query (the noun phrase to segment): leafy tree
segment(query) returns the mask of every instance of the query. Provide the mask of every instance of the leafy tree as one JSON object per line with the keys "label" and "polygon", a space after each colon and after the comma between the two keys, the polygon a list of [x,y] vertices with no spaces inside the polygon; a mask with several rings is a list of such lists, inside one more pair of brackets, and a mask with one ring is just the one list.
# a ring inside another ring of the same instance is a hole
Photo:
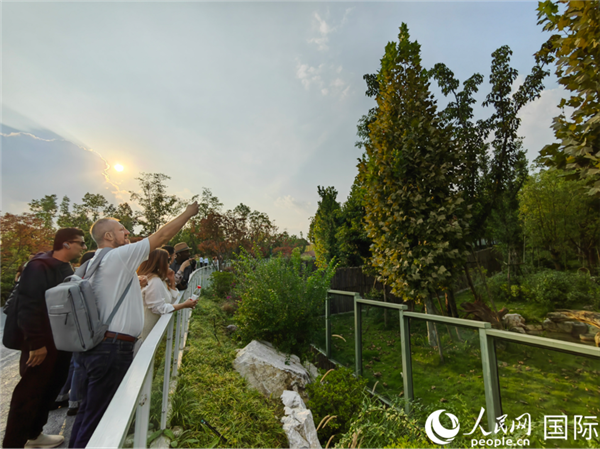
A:
{"label": "leafy tree", "polygon": [[587,188],[585,179],[569,180],[561,170],[551,169],[542,171],[531,176],[520,193],[520,217],[523,222],[524,229],[528,246],[542,251],[557,270],[563,270],[567,265],[569,260],[574,260],[580,255],[583,262],[591,269],[598,264],[598,252],[600,248],[600,198],[583,194]]}
{"label": "leafy tree", "polygon": [[54,230],[46,225],[45,219],[32,213],[16,214],[6,213],[0,217],[1,241],[0,247],[2,271],[1,279],[2,305],[13,288],[15,275],[19,266],[28,261],[30,256],[42,251],[48,251],[52,249]]}
{"label": "leafy tree", "polygon": [[90,233],[90,228],[93,223],[84,210],[80,205],[74,204],[73,211],[71,208],[70,199],[66,196],[64,196],[59,207],[59,213],[57,221],[59,228],[70,227],[75,227],[81,229],[84,233],[84,239],[89,250],[96,248],[96,244],[93,240]]}
{"label": "leafy tree", "polygon": [[35,216],[43,220],[44,226],[50,229],[54,229],[54,220],[58,211],[57,199],[57,195],[54,194],[50,195],[45,195],[42,199],[38,200],[33,200],[28,204],[30,208],[31,212],[35,213]]}
{"label": "leafy tree", "polygon": [[[86,216],[92,224],[101,217],[106,209],[113,210],[111,206],[104,196],[100,194],[92,194],[87,192],[82,199],[82,204],[74,204],[73,209],[76,215]],[[108,215],[105,211],[103,215]]]}
{"label": "leafy tree", "polygon": [[366,213],[364,203],[365,198],[364,189],[357,178],[355,180],[347,200],[341,207],[340,214],[340,224],[336,233],[336,238],[339,255],[339,262],[340,266],[357,267],[365,265],[371,255],[370,247],[373,241],[368,237],[365,227],[364,220]]}
{"label": "leafy tree", "polygon": [[[198,231],[201,225],[201,221],[207,218],[211,214],[221,214],[223,204],[212,192],[209,188],[203,188],[202,194],[198,201],[199,209],[199,213],[189,221],[179,233],[174,237],[173,242],[185,242],[192,248],[198,248],[202,242],[198,239]],[[196,200],[197,196],[193,196],[192,200]]]}
{"label": "leafy tree", "polygon": [[[398,40],[387,44],[378,75],[377,108],[369,128],[369,137],[364,143],[366,153],[359,165],[359,175],[365,189],[366,229],[373,242],[371,264],[391,287],[394,294],[424,302],[428,313],[433,313],[432,298],[436,290],[447,285],[451,279],[451,267],[462,262],[466,256],[464,236],[468,230],[467,215],[461,193],[455,191],[454,186],[460,185],[460,157],[451,126],[443,123],[436,110],[435,102],[429,90],[428,73],[421,67],[420,44],[411,41],[406,23],[401,25]],[[434,345],[438,338],[430,328],[430,343]]]}
{"label": "leafy tree", "polygon": [[340,216],[341,208],[337,198],[338,191],[333,187],[324,187],[318,186],[318,193],[321,199],[318,203],[317,211],[311,222],[308,237],[310,241],[314,243],[316,262],[318,266],[322,268],[327,266],[331,260],[339,256],[338,246],[336,236],[340,222]]}
{"label": "leafy tree", "polygon": [[553,127],[555,136],[560,142],[547,145],[541,150],[541,159],[546,165],[575,171],[573,176],[586,180],[588,184],[588,193],[600,196],[600,100],[598,84],[600,61],[600,3],[596,1],[587,1],[548,0],[539,2],[538,13],[539,24],[544,24],[544,31],[556,31],[562,33],[552,35],[536,55],[546,62],[556,61],[556,73],[559,83],[571,94],[570,98],[561,100],[559,106],[573,108],[569,118],[563,113],[554,119]]}
{"label": "leafy tree", "polygon": [[112,204],[107,206],[104,210],[104,216],[110,216],[119,220],[122,225],[132,233],[134,232],[134,228],[137,224],[137,220],[136,215],[133,211],[128,203],[126,202],[120,204],[115,208]]}
{"label": "leafy tree", "polygon": [[130,191],[130,197],[132,201],[136,201],[141,206],[142,211],[137,218],[139,223],[142,227],[142,233],[148,235],[154,233],[163,225],[179,213],[182,207],[182,202],[176,195],[167,195],[165,181],[172,178],[162,173],[146,173],[142,172],[140,177],[136,178],[140,183],[141,193]]}

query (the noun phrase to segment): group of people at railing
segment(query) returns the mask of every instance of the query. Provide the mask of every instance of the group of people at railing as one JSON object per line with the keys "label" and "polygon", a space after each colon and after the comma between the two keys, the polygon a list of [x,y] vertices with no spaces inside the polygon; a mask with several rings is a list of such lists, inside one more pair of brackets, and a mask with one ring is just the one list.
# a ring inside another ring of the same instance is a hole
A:
{"label": "group of people at railing", "polygon": [[[186,289],[191,274],[196,266],[209,266],[207,258],[197,262],[190,256],[190,249],[186,243],[179,243],[173,247],[166,245],[198,211],[198,203],[193,203],[180,215],[151,235],[135,243],[130,243],[128,230],[115,218],[101,218],[92,225],[90,232],[98,247],[96,251],[83,254],[86,249],[83,230],[75,228],[64,228],[56,232],[52,251],[36,254],[23,269],[14,293],[14,316],[8,315],[5,333],[9,330],[8,321],[14,319],[14,329],[20,343],[20,380],[13,392],[2,447],[56,447],[63,443],[64,437],[60,435],[44,435],[42,431],[51,409],[56,408],[56,401],[69,401],[69,415],[76,415],[68,447],[85,447],[106,410],[133,360],[136,350],[161,316],[185,308],[194,308],[197,301],[189,298],[180,303],[174,303],[180,291]],[[90,259],[84,267],[80,267],[75,274],[85,278],[85,270],[99,260],[98,267],[90,279],[95,296],[101,321],[105,323],[109,315],[116,310],[102,341],[96,346],[84,352],[72,353],[58,350],[54,344],[44,293],[74,274],[71,261],[81,256],[80,264]],[[100,258],[96,259],[105,248],[112,248]],[[117,301],[124,293],[123,302],[117,307]]]}

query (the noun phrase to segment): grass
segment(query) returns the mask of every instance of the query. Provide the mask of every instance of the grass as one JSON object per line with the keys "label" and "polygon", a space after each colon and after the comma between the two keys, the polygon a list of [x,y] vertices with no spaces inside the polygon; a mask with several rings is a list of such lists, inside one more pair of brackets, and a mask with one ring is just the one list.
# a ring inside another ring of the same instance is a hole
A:
{"label": "grass", "polygon": [[[600,388],[598,380],[600,373],[600,360],[573,356],[555,351],[539,349],[524,345],[511,343],[498,343],[496,347],[503,411],[510,421],[524,413],[530,413],[533,421],[543,420],[544,415],[568,414],[571,421],[574,415],[600,416]],[[485,402],[482,367],[479,346],[479,337],[475,330],[453,326],[437,325],[437,329],[440,334],[444,362],[440,361],[437,350],[428,345],[426,324],[421,320],[412,319],[410,327],[411,339],[411,352],[415,398],[422,403],[445,409],[458,401],[464,404],[465,413],[471,417],[472,426]],[[403,398],[402,368],[398,314],[388,310],[388,326],[384,324],[383,309],[366,306],[363,310],[363,374],[369,381],[370,388],[387,398],[394,399]],[[331,316],[332,334],[340,336],[332,338],[332,358],[352,368],[354,364],[354,313]],[[585,442],[568,440],[571,447],[586,447]]]}
{"label": "grass", "polygon": [[[236,355],[237,344],[225,335],[224,328],[228,323],[227,317],[216,303],[209,299],[204,299],[195,310],[191,321],[186,350],[179,373],[179,383],[173,399],[173,410],[169,427],[180,426],[186,433],[185,439],[180,438],[180,447],[260,447],[287,447],[287,440],[280,419],[283,414],[283,406],[278,398],[264,398],[258,391],[249,389],[247,383],[231,366]],[[224,436],[226,440],[217,440],[214,433],[202,423],[203,419]]]}

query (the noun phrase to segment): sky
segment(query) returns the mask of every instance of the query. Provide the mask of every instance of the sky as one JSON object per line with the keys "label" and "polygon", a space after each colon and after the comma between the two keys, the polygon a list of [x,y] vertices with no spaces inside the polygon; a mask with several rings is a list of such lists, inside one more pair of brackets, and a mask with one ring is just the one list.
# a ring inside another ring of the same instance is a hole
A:
{"label": "sky", "polygon": [[[442,61],[463,81],[477,71],[486,77],[478,99],[487,95],[492,51],[505,44],[513,50],[511,65],[519,71],[518,85],[534,66],[533,54],[549,36],[537,24],[537,2],[315,2],[169,3],[147,2],[2,2],[1,211],[16,213],[28,211],[27,203],[51,193],[78,203],[86,192],[101,193],[112,203],[130,202],[129,192],[140,190],[137,179],[141,172],[167,174],[168,192],[187,199],[209,187],[228,210],[241,203],[270,216],[281,230],[305,235],[318,203],[317,186],[335,186],[340,201],[345,201],[357,172],[356,164],[363,151],[356,147],[356,123],[376,103],[365,95],[364,74],[377,72],[387,43],[396,40],[402,21],[421,45],[423,67],[429,68]],[[520,132],[531,161],[543,146],[554,141],[550,126],[564,92],[553,77],[548,77],[541,98],[523,108]],[[441,106],[446,101],[433,84],[432,89]],[[477,108],[478,118],[485,118],[491,111]],[[118,163],[125,168],[119,173],[114,168]]]}

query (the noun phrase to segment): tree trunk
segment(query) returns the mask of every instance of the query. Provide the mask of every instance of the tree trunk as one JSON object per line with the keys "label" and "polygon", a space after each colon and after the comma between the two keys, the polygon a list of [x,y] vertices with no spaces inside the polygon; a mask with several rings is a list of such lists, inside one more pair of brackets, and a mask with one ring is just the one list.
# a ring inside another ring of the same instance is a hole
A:
{"label": "tree trunk", "polygon": [[480,296],[477,292],[474,285],[468,268],[468,264],[466,263],[465,262],[464,269],[465,275],[467,279],[468,284],[473,294],[475,302],[476,301],[481,300]]}
{"label": "tree trunk", "polygon": [[[437,347],[441,362],[444,363],[444,359],[441,346],[441,342],[438,330],[436,324],[433,322],[427,321],[427,327],[428,339],[429,345],[433,347]],[[424,299],[425,310],[426,314],[436,315],[435,309],[431,295],[429,295]]]}
{"label": "tree trunk", "polygon": [[449,289],[445,292],[446,308],[448,315],[449,316],[458,318],[459,317],[456,303],[454,293],[454,289],[453,287]]}

